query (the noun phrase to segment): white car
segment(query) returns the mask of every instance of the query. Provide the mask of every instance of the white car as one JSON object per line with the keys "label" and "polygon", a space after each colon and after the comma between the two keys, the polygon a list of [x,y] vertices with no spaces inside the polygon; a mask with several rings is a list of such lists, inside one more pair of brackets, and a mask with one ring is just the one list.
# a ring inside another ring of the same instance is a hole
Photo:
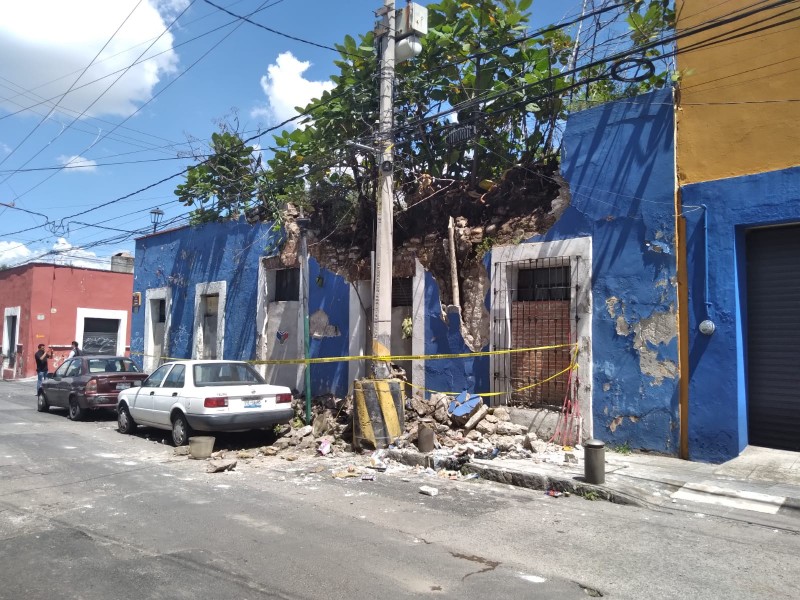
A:
{"label": "white car", "polygon": [[119,393],[117,402],[118,428],[121,433],[132,433],[139,425],[172,431],[173,442],[177,446],[185,445],[194,431],[241,431],[266,428],[290,422],[294,416],[291,390],[287,387],[267,384],[258,372],[248,363],[235,361],[183,360],[165,363],[144,380],[140,387],[134,387]]}

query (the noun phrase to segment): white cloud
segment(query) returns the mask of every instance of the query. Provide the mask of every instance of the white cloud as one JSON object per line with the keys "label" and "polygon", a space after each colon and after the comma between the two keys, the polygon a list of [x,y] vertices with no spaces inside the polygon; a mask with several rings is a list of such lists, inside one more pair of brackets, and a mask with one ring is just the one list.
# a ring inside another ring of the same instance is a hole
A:
{"label": "white cloud", "polygon": [[0,242],[0,265],[6,267],[12,267],[23,263],[36,262],[106,270],[110,269],[110,257],[98,257],[95,253],[75,247],[62,237],[57,240],[49,249],[32,250],[23,243],[19,242]]}
{"label": "white cloud", "polygon": [[0,266],[12,266],[29,259],[31,257],[32,253],[24,243],[14,242],[0,241]]}
{"label": "white cloud", "polygon": [[[186,0],[147,0],[138,6],[126,21],[134,3],[104,0],[27,0],[23,2],[5,2],[3,8],[3,17],[0,21],[0,56],[15,58],[0,61],[0,76],[13,83],[19,92],[3,95],[0,107],[12,111],[64,94],[80,75],[80,79],[73,90],[61,102],[59,107],[68,117],[84,111],[119,75],[109,75],[131,65],[156,37],[164,32],[170,18],[186,4]],[[144,55],[153,58],[133,67],[112,86],[88,112],[87,116],[111,115],[128,116],[140,105],[152,97],[154,88],[163,77],[177,71],[178,55],[172,50],[173,36],[167,31]],[[112,35],[114,36],[94,63],[81,75],[83,71]],[[44,104],[34,109],[40,114],[46,113],[52,105]],[[90,83],[106,75],[106,79]],[[123,22],[120,31],[113,35]]]}
{"label": "white cloud", "polygon": [[330,81],[312,81],[303,77],[303,73],[309,69],[311,63],[307,61],[300,61],[289,52],[284,52],[279,55],[274,63],[269,65],[267,69],[267,74],[261,77],[261,86],[267,98],[267,105],[256,107],[250,112],[253,118],[269,118],[277,122],[282,122],[297,115],[295,107],[307,105],[312,99],[321,97],[323,91],[334,89],[334,83]]}
{"label": "white cloud", "polygon": [[64,173],[81,172],[89,171],[92,172],[97,170],[97,162],[91,159],[76,155],[70,156],[62,155],[56,158],[58,163],[68,168],[64,169]]}

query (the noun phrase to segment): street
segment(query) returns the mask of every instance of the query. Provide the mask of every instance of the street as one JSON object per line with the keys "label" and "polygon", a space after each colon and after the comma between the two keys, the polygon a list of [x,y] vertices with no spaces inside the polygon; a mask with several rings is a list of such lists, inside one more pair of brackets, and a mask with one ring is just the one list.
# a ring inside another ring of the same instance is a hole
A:
{"label": "street", "polygon": [[[749,523],[746,512],[723,518],[696,512],[643,509],[574,497],[551,498],[539,492],[479,480],[455,481],[426,477],[405,467],[377,473],[374,481],[332,477],[332,473],[365,459],[351,455],[321,457],[300,453],[296,462],[274,457],[240,461],[232,472],[206,473],[207,462],[176,455],[163,432],[141,429],[133,437],[117,433],[114,414],[91,415],[86,422],[70,422],[61,410],[37,414],[32,382],[0,382],[0,599],[76,598],[85,599],[259,598],[334,599],[438,597],[447,598],[795,598],[800,587],[800,540],[795,519],[778,528]],[[265,444],[267,435],[247,434],[237,438],[245,449]],[[433,498],[418,493],[422,484],[439,488]]]}

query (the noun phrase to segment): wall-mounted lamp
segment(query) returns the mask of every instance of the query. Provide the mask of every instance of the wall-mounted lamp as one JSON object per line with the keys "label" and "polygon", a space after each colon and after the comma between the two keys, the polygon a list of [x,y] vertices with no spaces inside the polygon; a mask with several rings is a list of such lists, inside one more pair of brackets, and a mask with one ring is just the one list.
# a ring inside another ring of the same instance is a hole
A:
{"label": "wall-mounted lamp", "polygon": [[710,336],[714,333],[716,327],[714,321],[707,319],[702,321],[699,325],[699,329],[702,334]]}
{"label": "wall-mounted lamp", "polygon": [[151,222],[153,226],[153,233],[155,233],[158,226],[162,220],[164,215],[164,211],[159,208],[155,208],[150,211],[150,216]]}

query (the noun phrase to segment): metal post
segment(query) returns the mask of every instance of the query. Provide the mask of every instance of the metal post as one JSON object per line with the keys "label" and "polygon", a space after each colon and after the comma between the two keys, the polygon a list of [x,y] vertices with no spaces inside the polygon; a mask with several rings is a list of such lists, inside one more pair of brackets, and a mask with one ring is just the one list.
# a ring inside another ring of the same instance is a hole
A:
{"label": "metal post", "polygon": [[297,219],[297,223],[300,229],[301,239],[300,256],[302,304],[304,328],[304,357],[305,361],[304,368],[305,408],[305,420],[306,424],[311,424],[311,399],[310,356],[310,337],[309,314],[309,270],[307,236],[307,230],[309,223],[309,219],[301,217]]}
{"label": "metal post", "polygon": [[[391,345],[391,300],[392,296],[393,252],[393,87],[395,56],[395,0],[384,0],[384,22],[386,29],[381,42],[380,85],[380,117],[379,140],[381,145],[380,160],[380,179],[376,231],[376,257],[373,275],[374,285],[372,343],[372,355],[377,356],[389,356]],[[373,361],[373,377],[377,379],[385,379],[390,377],[389,364],[384,361]]]}
{"label": "metal post", "polygon": [[587,483],[594,484],[604,484],[605,480],[605,446],[603,441],[595,439],[589,439],[584,444],[584,476]]}

